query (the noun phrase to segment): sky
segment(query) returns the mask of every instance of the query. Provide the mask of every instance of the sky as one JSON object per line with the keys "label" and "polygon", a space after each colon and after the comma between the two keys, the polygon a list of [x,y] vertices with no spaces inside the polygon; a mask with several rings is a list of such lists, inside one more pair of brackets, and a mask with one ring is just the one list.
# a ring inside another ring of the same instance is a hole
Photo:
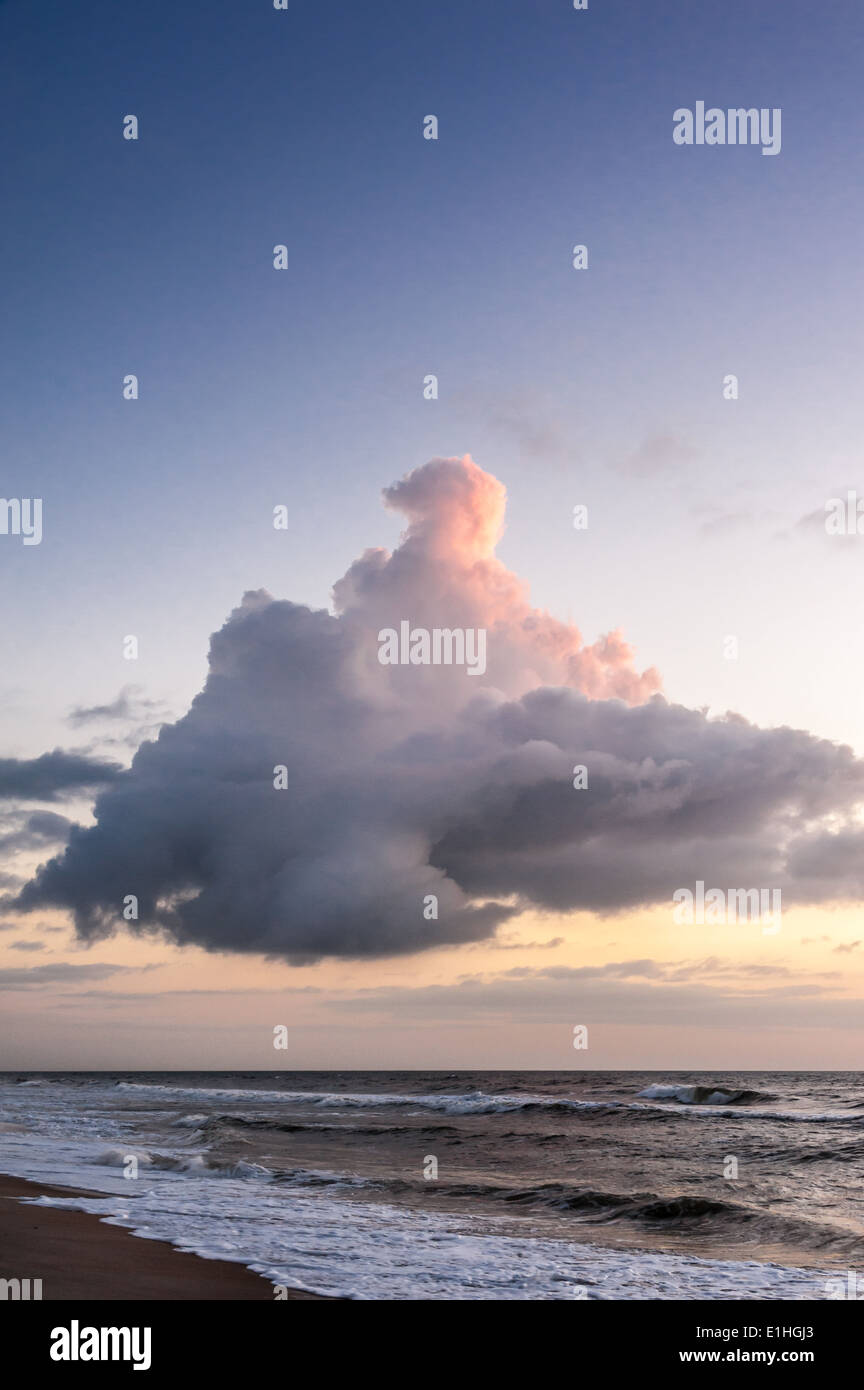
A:
{"label": "sky", "polygon": [[[4,660],[0,666],[0,985],[0,1067],[847,1068],[859,1065],[864,987],[859,793],[864,755],[861,632],[856,590],[864,536],[828,534],[825,504],[864,488],[861,467],[860,81],[864,20],[856,4],[588,0],[454,0],[274,8],[268,0],[137,7],[6,0],[0,7],[3,304],[3,497],[42,499],[41,543],[0,533]],[[376,633],[401,622],[487,632],[487,670],[381,666]],[[782,148],[675,144],[673,114],[697,105],[782,111]],[[672,894],[697,884],[783,892],[782,924],[675,921]],[[273,1027],[289,1025],[289,1049],[273,1051]],[[125,895],[138,896],[141,917],[122,921]],[[588,1027],[588,1049],[573,1049],[574,1026]]]}

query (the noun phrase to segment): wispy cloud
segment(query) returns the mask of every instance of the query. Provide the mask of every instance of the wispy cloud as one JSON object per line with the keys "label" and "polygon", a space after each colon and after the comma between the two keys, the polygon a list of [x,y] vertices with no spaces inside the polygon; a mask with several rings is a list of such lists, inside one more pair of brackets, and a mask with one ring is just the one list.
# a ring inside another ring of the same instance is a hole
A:
{"label": "wispy cloud", "polygon": [[139,686],[128,685],[123,687],[114,700],[105,704],[86,707],[79,706],[72,709],[67,716],[67,722],[74,727],[79,727],[85,724],[111,722],[133,722],[151,727],[157,727],[166,710],[160,702],[144,697]]}
{"label": "wispy cloud", "polygon": [[152,968],[147,966],[134,967],[112,964],[94,963],[90,964],[58,963],[44,965],[0,968],[0,989],[12,991],[34,989],[50,985],[97,981],[110,978],[114,976]]}

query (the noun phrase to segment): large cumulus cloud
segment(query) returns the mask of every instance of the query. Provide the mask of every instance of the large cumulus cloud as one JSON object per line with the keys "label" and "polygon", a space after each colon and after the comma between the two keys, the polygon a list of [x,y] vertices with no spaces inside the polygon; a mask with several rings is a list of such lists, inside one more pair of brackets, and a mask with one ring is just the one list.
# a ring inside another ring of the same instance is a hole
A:
{"label": "large cumulus cloud", "polygon": [[[387,955],[485,938],[523,906],[608,911],[661,901],[699,877],[718,887],[778,886],[802,900],[864,895],[854,843],[854,810],[864,791],[862,767],[849,750],[790,729],[760,730],[735,715],[719,721],[664,701],[655,671],[638,672],[619,632],[586,646],[577,629],[531,607],[525,587],[493,554],[504,520],[505,488],[468,458],[435,460],[385,491],[385,502],[408,516],[408,527],[395,553],[369,549],[334,587],[335,615],[250,592],[211,642],[209,676],[187,714],[139,749],[130,768],[98,796],[93,828],[74,827],[65,854],[44,865],[19,896],[20,908],[67,907],[85,939],[114,930],[127,894],[138,898],[137,930],[164,928],[178,941],[218,950],[262,952],[300,962],[331,956]],[[407,620],[413,627],[484,628],[488,633],[486,675],[468,678],[463,667],[381,666],[377,633]],[[439,919],[426,921],[421,906],[428,893],[439,899]],[[572,767],[588,767],[589,787],[573,790]],[[273,788],[275,766],[288,768],[288,789]]]}

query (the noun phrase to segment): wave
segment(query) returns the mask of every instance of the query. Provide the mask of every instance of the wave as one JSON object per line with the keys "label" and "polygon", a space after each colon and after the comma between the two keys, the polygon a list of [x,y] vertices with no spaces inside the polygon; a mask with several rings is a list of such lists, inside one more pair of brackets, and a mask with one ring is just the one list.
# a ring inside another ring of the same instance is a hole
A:
{"label": "wave", "polygon": [[[618,1194],[587,1188],[575,1188],[561,1183],[522,1188],[480,1183],[476,1184],[440,1184],[438,1194],[451,1200],[460,1198],[523,1208],[535,1212],[570,1213],[584,1225],[612,1224],[617,1223],[675,1233],[691,1232],[725,1241],[743,1240],[757,1244],[785,1244],[813,1251],[864,1255],[864,1235],[831,1224],[791,1217],[718,1197],[674,1193],[663,1195],[651,1192]],[[423,1185],[397,1180],[386,1187],[394,1195],[413,1187],[416,1192]]]}
{"label": "wave", "polygon": [[[574,1097],[504,1093],[492,1094],[477,1090],[461,1093],[418,1093],[311,1091],[227,1088],[123,1080],[111,1082],[111,1090],[151,1097],[167,1104],[186,1101],[187,1105],[243,1105],[295,1107],[348,1114],[353,1111],[398,1109],[418,1115],[425,1111],[456,1117],[530,1114],[608,1119],[627,1116],[628,1121],[643,1124],[674,1124],[693,1116],[705,1120],[725,1117],[786,1123],[827,1123],[861,1128],[864,1124],[864,1114],[848,1110],[817,1113],[806,1109],[774,1108],[778,1097],[770,1092],[737,1088],[727,1085],[651,1084],[630,1098],[578,1099]],[[170,1122],[180,1128],[194,1129],[207,1125],[209,1117],[196,1108],[192,1114],[180,1113]],[[290,1116],[279,1117],[285,1133],[307,1118],[299,1114],[295,1123]]]}
{"label": "wave", "polygon": [[431,1124],[420,1127],[401,1125],[353,1125],[349,1126],[319,1122],[283,1121],[271,1118],[252,1117],[228,1113],[221,1113],[209,1117],[201,1115],[183,1117],[171,1124],[192,1127],[193,1123],[208,1135],[224,1129],[242,1129],[286,1134],[305,1133],[346,1135],[353,1138],[360,1136],[379,1137],[398,1135],[428,1136],[438,1138],[461,1138],[461,1131],[452,1125],[444,1124]]}
{"label": "wave", "polygon": [[858,1163],[864,1160],[864,1138],[838,1144],[834,1147],[798,1148],[778,1149],[766,1155],[766,1161],[773,1163],[781,1163],[786,1166],[805,1165],[824,1163]]}
{"label": "wave", "polygon": [[165,1096],[191,1097],[290,1104],[308,1104],[324,1109],[346,1109],[411,1107],[459,1115],[485,1115],[535,1109],[554,1111],[593,1111],[621,1109],[627,1102],[611,1101],[592,1101],[534,1096],[491,1095],[481,1092],[436,1095],[426,1094],[314,1092],[308,1091],[256,1090],[167,1086],[159,1083],[117,1082],[116,1089],[158,1093]]}
{"label": "wave", "polygon": [[250,1180],[271,1181],[275,1175],[274,1171],[262,1165],[242,1161],[226,1166],[211,1164],[203,1154],[173,1155],[153,1153],[140,1148],[130,1147],[126,1148],[109,1148],[90,1160],[96,1165],[124,1169],[133,1158],[139,1168],[152,1169],[163,1172],[185,1173],[195,1176],[208,1176]]}
{"label": "wave", "polygon": [[747,1104],[776,1099],[774,1095],[753,1090],[737,1089],[723,1086],[652,1084],[638,1093],[639,1098],[659,1100],[672,1100],[682,1104],[700,1104],[718,1106],[738,1104]]}
{"label": "wave", "polygon": [[864,1125],[864,1115],[845,1112],[814,1113],[804,1110],[779,1110],[759,1105],[778,1098],[770,1093],[719,1086],[688,1086],[657,1084],[647,1087],[632,1100],[592,1100],[534,1095],[492,1095],[477,1091],[461,1094],[440,1094],[354,1093],[182,1087],[172,1087],[156,1083],[117,1082],[117,1089],[157,1093],[163,1098],[239,1103],[248,1102],[303,1106],[346,1112],[355,1110],[402,1108],[420,1112],[425,1110],[460,1117],[540,1113],[558,1115],[592,1114],[599,1118],[625,1112],[642,1121],[673,1122],[682,1116],[697,1115],[704,1119],[727,1116],[795,1123],[833,1123],[854,1126]]}

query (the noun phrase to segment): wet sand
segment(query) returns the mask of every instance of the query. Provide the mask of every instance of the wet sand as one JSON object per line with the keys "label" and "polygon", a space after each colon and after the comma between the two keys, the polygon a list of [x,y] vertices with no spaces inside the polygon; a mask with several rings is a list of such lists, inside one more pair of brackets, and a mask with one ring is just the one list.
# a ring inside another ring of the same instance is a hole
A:
{"label": "wet sand", "polygon": [[[19,1198],[105,1196],[94,1192],[36,1184],[0,1175],[0,1279],[42,1279],[42,1300],[171,1300],[274,1301],[274,1285],[242,1265],[181,1252],[164,1242],[137,1237],[124,1228],[108,1225],[96,1215],[78,1211],[22,1204]],[[319,1295],[289,1290],[288,1299],[316,1300]]]}

